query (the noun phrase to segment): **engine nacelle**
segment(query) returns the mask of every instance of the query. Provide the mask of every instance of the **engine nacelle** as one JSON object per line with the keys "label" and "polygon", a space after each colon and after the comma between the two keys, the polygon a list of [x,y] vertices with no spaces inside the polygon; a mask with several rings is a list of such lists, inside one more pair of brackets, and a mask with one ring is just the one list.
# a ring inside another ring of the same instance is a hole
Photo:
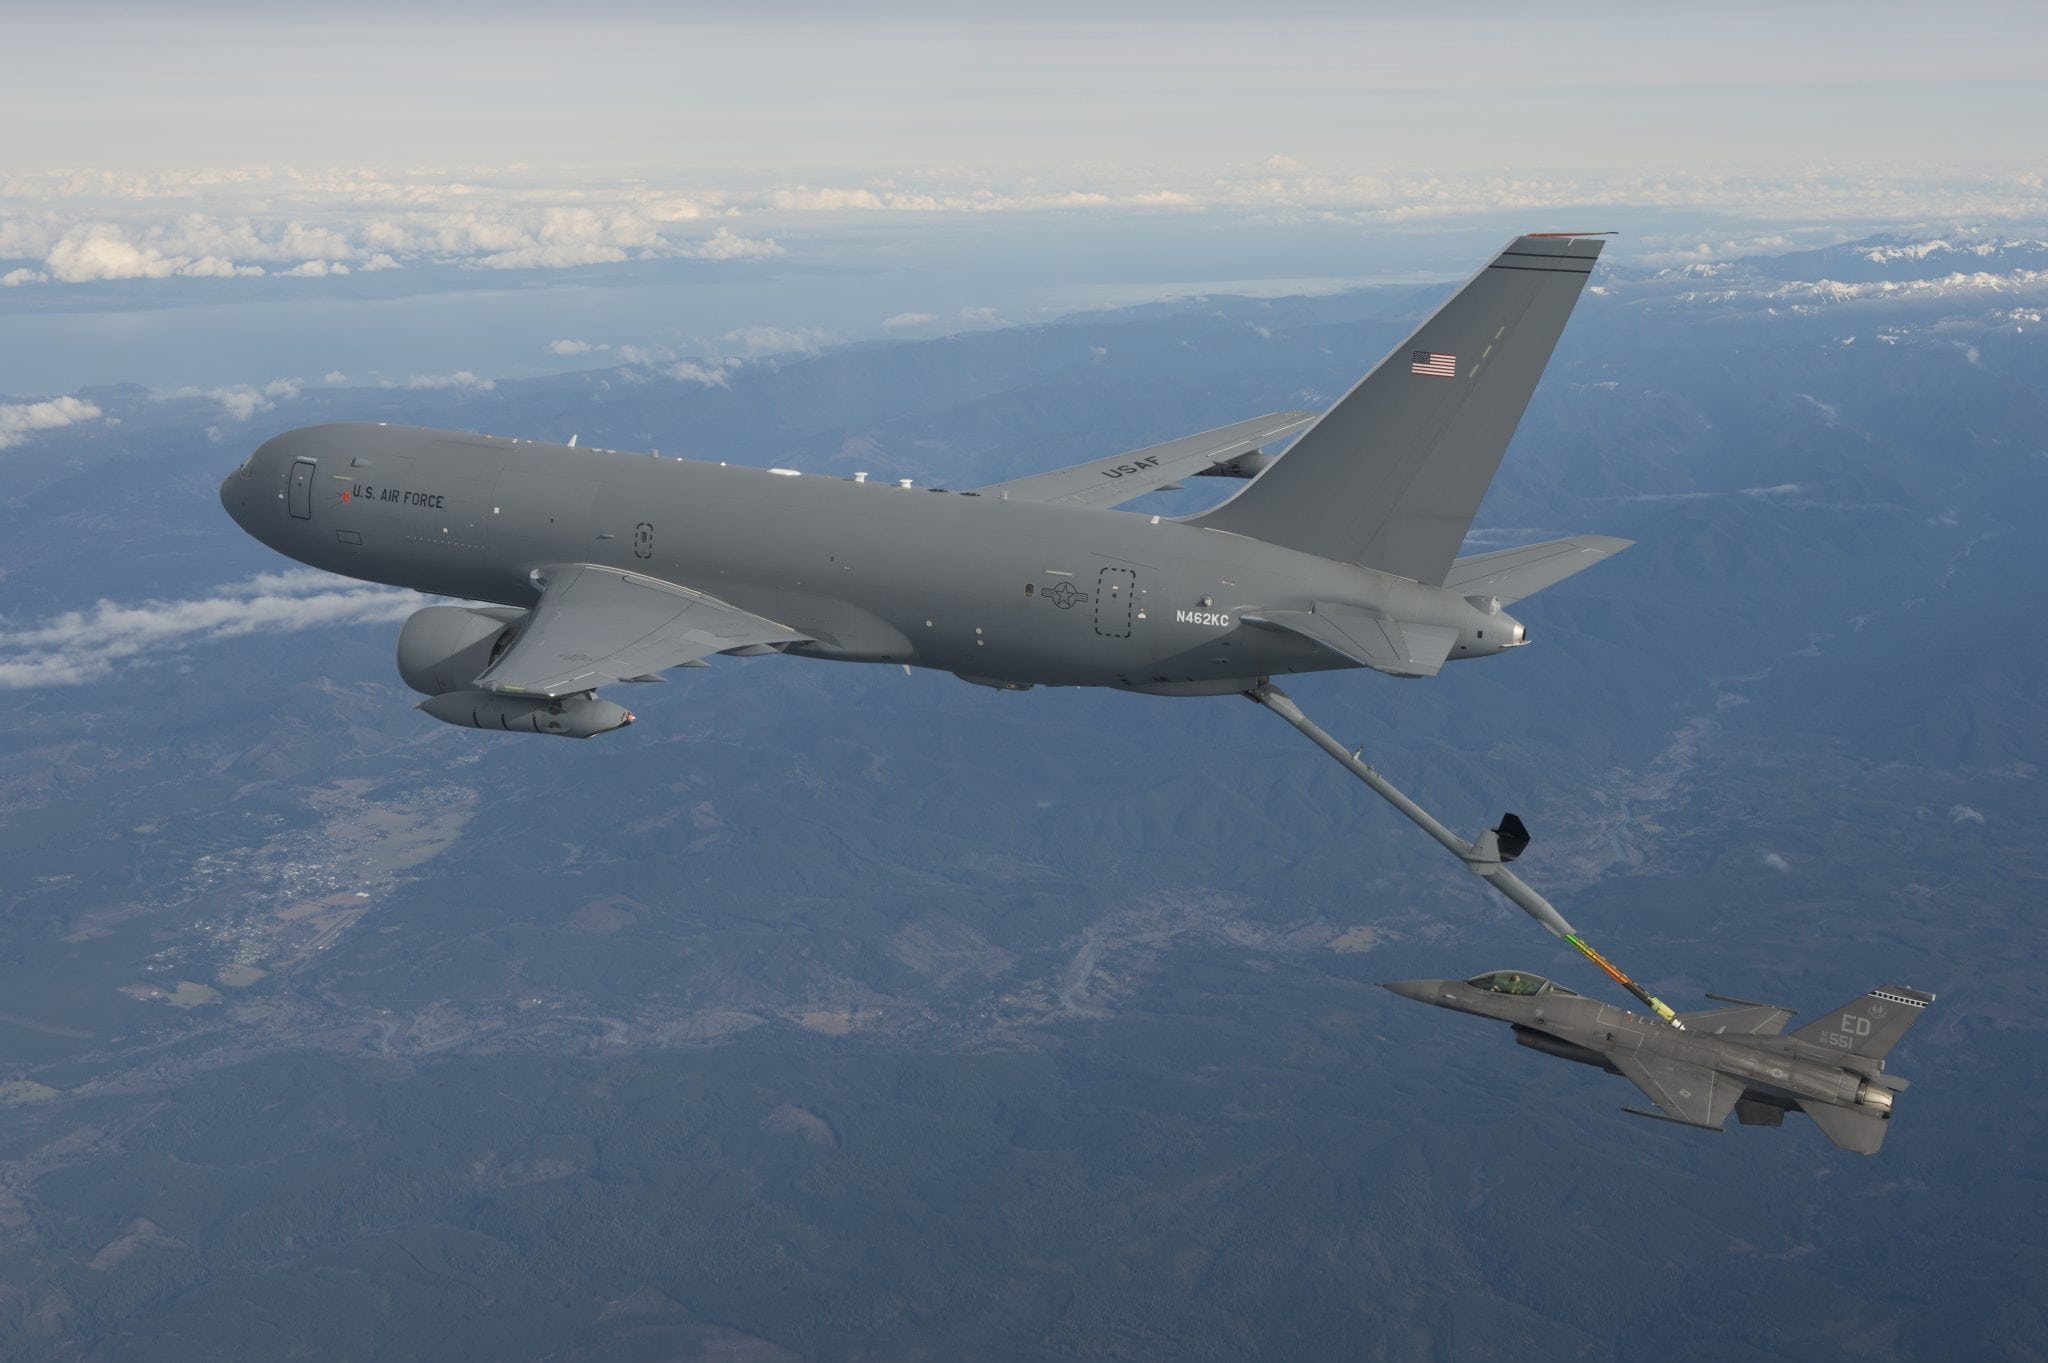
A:
{"label": "engine nacelle", "polygon": [[493,664],[509,646],[528,612],[506,607],[429,606],[416,612],[405,621],[396,648],[397,669],[407,685],[424,695],[435,696],[473,688],[477,678]]}
{"label": "engine nacelle", "polygon": [[624,708],[586,693],[557,700],[507,696],[479,690],[459,690],[431,696],[416,707],[433,717],[460,727],[560,736],[586,739],[633,723],[634,716]]}
{"label": "engine nacelle", "polygon": [[1870,1108],[1889,1116],[1893,1110],[1894,1094],[1890,1088],[1865,1080],[1859,1084],[1856,1099],[1858,1105]]}

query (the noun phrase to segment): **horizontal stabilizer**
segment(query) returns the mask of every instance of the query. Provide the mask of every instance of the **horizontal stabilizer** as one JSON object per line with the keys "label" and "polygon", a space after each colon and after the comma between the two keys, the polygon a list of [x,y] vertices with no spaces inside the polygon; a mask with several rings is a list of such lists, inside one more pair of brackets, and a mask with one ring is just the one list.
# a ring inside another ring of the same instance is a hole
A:
{"label": "horizontal stabilizer", "polygon": [[1494,598],[1504,606],[1526,598],[1631,546],[1633,541],[1608,536],[1585,535],[1459,558],[1453,564],[1443,586],[1464,596]]}
{"label": "horizontal stabilizer", "polygon": [[1352,661],[1392,675],[1412,677],[1434,676],[1440,671],[1459,635],[1456,629],[1400,622],[1364,608],[1317,602],[1311,611],[1274,611],[1245,613],[1240,618],[1249,623],[1285,630],[1303,636]]}
{"label": "horizontal stabilizer", "polygon": [[1879,1151],[1888,1129],[1888,1119],[1873,1112],[1812,1101],[1801,1106],[1837,1147],[1856,1153],[1874,1154]]}
{"label": "horizontal stabilizer", "polygon": [[978,492],[1007,499],[1077,506],[1113,507],[1149,492],[1167,489],[1183,477],[1219,472],[1235,477],[1228,465],[1264,445],[1299,432],[1317,418],[1311,412],[1280,412],[1073,466],[981,488]]}

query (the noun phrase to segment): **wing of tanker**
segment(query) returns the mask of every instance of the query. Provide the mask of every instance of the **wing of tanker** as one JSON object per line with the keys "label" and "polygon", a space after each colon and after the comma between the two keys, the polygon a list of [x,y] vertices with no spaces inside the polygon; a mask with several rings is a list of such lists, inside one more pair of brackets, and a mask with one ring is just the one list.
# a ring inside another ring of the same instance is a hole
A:
{"label": "wing of tanker", "polygon": [[1601,249],[1598,239],[1537,233],[1513,241],[1299,438],[1286,454],[1235,497],[1191,522],[1427,583],[1442,584]]}
{"label": "wing of tanker", "polygon": [[591,563],[542,568],[543,595],[511,646],[474,684],[479,688],[499,694],[556,698],[576,694],[616,681],[649,675],[736,648],[807,641],[807,636],[681,585]]}
{"label": "wing of tanker", "polygon": [[1617,1051],[1608,1055],[1608,1060],[1651,1099],[1666,1117],[1680,1123],[1720,1130],[1726,1117],[1745,1090],[1741,1082],[1703,1066],[1661,1058],[1646,1058]]}
{"label": "wing of tanker", "polygon": [[1504,606],[1526,598],[1631,546],[1633,541],[1607,536],[1585,535],[1459,558],[1453,564],[1442,585],[1469,597],[1492,597]]}
{"label": "wing of tanker", "polygon": [[1111,507],[1173,484],[1180,478],[1204,474],[1306,427],[1317,418],[1309,412],[1280,412],[1133,451],[978,489],[982,495],[997,495],[1008,499],[1080,506]]}
{"label": "wing of tanker", "polygon": [[1459,635],[1451,628],[1400,622],[1365,608],[1317,601],[1311,611],[1261,611],[1242,614],[1244,622],[1297,633],[1357,663],[1392,675],[1418,677],[1433,676],[1441,669]]}

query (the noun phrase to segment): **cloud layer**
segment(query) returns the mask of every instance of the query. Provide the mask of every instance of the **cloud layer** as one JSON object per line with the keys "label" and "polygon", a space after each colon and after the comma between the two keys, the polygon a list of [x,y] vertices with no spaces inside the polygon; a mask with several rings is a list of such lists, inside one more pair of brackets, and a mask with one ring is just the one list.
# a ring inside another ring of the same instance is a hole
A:
{"label": "cloud layer", "polygon": [[25,689],[87,683],[105,678],[123,664],[141,665],[205,642],[264,633],[287,633],[328,626],[385,623],[401,619],[423,603],[416,593],[367,586],[324,573],[302,570],[260,575],[195,598],[121,603],[103,599],[90,610],[68,612],[37,624],[17,625],[0,620],[0,689]]}
{"label": "cloud layer", "polygon": [[62,428],[102,418],[103,413],[97,405],[74,396],[64,396],[49,400],[24,404],[0,404],[0,449],[7,449],[21,444],[34,432]]}
{"label": "cloud layer", "polygon": [[[1497,174],[1361,173],[1278,154],[1203,169],[1075,167],[994,183],[967,171],[932,171],[873,183],[662,184],[643,179],[542,178],[523,170],[409,172],[252,169],[133,173],[91,170],[0,175],[0,287],[37,287],[132,279],[281,277],[317,281],[395,268],[556,269],[671,258],[741,265],[785,256],[780,238],[818,220],[910,215],[1231,213],[1267,220],[1387,227],[1515,212],[1536,221],[1566,213],[1658,210],[1743,215],[1782,226],[2048,219],[2048,179],[2038,171],[1822,168],[1795,173]],[[1672,259],[1722,256],[1739,245],[1700,243],[1674,249]]]}
{"label": "cloud layer", "polygon": [[476,182],[447,174],[303,173],[288,169],[136,173],[88,172],[0,175],[0,262],[29,261],[0,273],[0,288],[140,279],[277,277],[319,279],[419,265],[453,265],[484,269],[548,269],[666,258],[756,262],[783,254],[773,238],[706,221],[738,212],[718,194],[693,195],[631,183],[540,184],[514,175]]}

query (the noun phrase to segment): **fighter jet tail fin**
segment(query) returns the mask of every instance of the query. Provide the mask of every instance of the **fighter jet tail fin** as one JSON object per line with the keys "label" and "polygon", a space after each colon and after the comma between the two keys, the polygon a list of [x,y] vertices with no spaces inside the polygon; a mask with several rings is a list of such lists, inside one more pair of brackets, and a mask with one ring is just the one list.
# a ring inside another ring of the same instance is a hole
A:
{"label": "fighter jet tail fin", "polygon": [[1444,580],[1601,249],[1601,240],[1579,236],[1533,235],[1517,238],[1305,432],[1286,453],[1235,497],[1192,522],[1436,585]]}
{"label": "fighter jet tail fin", "polygon": [[1816,1101],[1809,1104],[1802,1104],[1802,1108],[1837,1147],[1856,1153],[1877,1154],[1888,1131],[1889,1119],[1875,1113]]}
{"label": "fighter jet tail fin", "polygon": [[1903,986],[1889,985],[1877,987],[1790,1034],[1802,1041],[1880,1062],[1936,996]]}

